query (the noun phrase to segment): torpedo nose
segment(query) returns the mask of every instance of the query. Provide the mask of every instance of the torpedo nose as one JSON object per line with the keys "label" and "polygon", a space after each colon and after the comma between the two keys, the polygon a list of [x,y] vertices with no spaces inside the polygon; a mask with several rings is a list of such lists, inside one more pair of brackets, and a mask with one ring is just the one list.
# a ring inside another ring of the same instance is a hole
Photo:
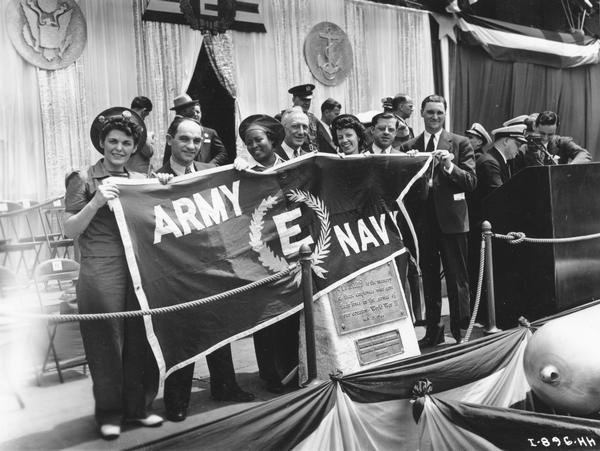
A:
{"label": "torpedo nose", "polygon": [[555,366],[551,365],[547,365],[540,370],[540,376],[542,381],[548,384],[555,385],[559,383],[560,379],[560,375],[558,370]]}

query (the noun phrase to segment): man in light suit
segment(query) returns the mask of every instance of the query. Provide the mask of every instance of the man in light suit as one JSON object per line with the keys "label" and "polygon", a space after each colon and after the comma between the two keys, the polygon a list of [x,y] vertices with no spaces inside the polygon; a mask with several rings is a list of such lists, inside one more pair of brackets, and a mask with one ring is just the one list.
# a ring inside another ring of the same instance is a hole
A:
{"label": "man in light suit", "polygon": [[[200,149],[196,156],[195,160],[204,163],[208,163],[214,166],[224,165],[233,162],[233,156],[230,156],[217,132],[213,129],[202,126],[202,140]],[[184,94],[174,98],[174,106],[170,109],[176,113],[176,117],[181,116],[195,119],[200,123],[201,117],[200,106],[198,100],[192,100],[189,95]],[[163,157],[163,165],[167,164],[171,156],[171,148],[167,142]]]}
{"label": "man in light suit", "polygon": [[474,151],[466,137],[447,132],[443,129],[447,107],[446,99],[437,95],[430,95],[424,99],[421,105],[421,116],[424,120],[425,132],[410,140],[401,147],[402,151],[414,150],[432,152],[433,158],[432,169],[424,180],[423,199],[407,206],[415,223],[420,253],[420,266],[422,271],[426,309],[427,332],[424,338],[419,341],[420,346],[433,346],[444,342],[444,328],[441,322],[441,300],[440,257],[444,268],[450,308],[450,322],[452,334],[457,341],[461,341],[461,329],[466,329],[470,318],[469,289],[467,266],[467,234],[469,227],[466,193],[474,190],[477,182],[475,171]]}
{"label": "man in light suit", "polygon": [[[169,128],[167,135],[167,142],[172,149],[172,154],[169,160],[157,172],[177,176],[196,172],[214,167],[213,164],[194,161],[201,147],[203,136],[203,128],[198,121],[192,118],[177,116]],[[225,401],[247,402],[254,400],[254,395],[243,391],[237,384],[234,369],[230,345],[226,345],[214,351],[206,356],[210,377],[211,395],[214,400]],[[176,422],[185,420],[190,399],[194,369],[193,363],[177,371],[166,378],[164,390],[164,401],[167,419]]]}
{"label": "man in light suit", "polygon": [[336,153],[336,147],[333,140],[331,129],[331,123],[340,113],[342,105],[333,98],[328,98],[321,104],[321,118],[317,120],[317,135],[318,151],[326,153]]}

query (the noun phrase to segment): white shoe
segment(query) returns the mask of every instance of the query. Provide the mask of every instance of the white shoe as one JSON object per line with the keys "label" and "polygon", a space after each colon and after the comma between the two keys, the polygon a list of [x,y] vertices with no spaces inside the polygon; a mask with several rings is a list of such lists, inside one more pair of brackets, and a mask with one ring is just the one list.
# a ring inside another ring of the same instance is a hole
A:
{"label": "white shoe", "polygon": [[115,439],[120,436],[121,431],[121,427],[118,425],[109,424],[105,424],[100,426],[100,433],[103,439],[109,440],[114,439]]}
{"label": "white shoe", "polygon": [[151,414],[143,418],[136,418],[126,420],[132,423],[138,424],[145,427],[156,427],[161,426],[164,420],[161,416],[155,414]]}

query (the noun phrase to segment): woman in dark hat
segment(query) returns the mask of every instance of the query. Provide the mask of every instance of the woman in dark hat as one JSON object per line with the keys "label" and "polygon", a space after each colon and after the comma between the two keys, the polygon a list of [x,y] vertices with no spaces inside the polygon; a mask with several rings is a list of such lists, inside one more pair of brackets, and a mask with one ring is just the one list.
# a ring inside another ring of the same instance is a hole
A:
{"label": "woman in dark hat", "polygon": [[[67,217],[65,223],[65,235],[78,239],[81,255],[80,275],[77,286],[78,305],[80,313],[103,313],[139,309],[126,263],[125,254],[114,215],[106,203],[120,195],[118,186],[106,180],[110,177],[145,178],[142,174],[127,171],[125,165],[135,150],[145,142],[146,131],[142,118],[127,108],[115,107],[104,111],[94,119],[90,133],[93,145],[104,157],[85,170],[73,172],[67,176],[65,201]],[[95,403],[95,416],[102,438],[117,438],[123,419],[145,426],[159,426],[163,420],[159,415],[147,415],[147,399],[152,400],[155,394],[157,371],[145,336],[142,318],[81,321],[80,327],[87,359],[92,378]]]}
{"label": "woman in dark hat", "polygon": [[234,167],[239,170],[250,169],[263,172],[262,171],[285,162],[275,151],[276,147],[283,141],[285,133],[283,125],[275,119],[267,115],[260,114],[250,116],[243,120],[239,127],[239,134],[256,164],[253,165],[242,158],[237,158],[234,162]]}
{"label": "woman in dark hat", "polygon": [[[266,382],[266,387],[268,391],[279,394],[285,392],[285,387],[282,381],[298,366],[298,352],[299,314],[294,314],[253,334],[255,350],[260,377]],[[275,119],[267,115],[258,114],[250,116],[242,121],[239,128],[239,134],[256,164],[249,163],[241,157],[235,158],[234,167],[239,170],[251,169],[257,171],[266,171],[284,162],[282,158],[275,152],[275,148],[283,141],[285,133],[283,125]]]}
{"label": "woman in dark hat", "polygon": [[359,154],[364,150],[366,137],[364,127],[356,116],[349,114],[343,114],[336,117],[331,124],[334,144],[338,147],[338,152],[341,156]]}

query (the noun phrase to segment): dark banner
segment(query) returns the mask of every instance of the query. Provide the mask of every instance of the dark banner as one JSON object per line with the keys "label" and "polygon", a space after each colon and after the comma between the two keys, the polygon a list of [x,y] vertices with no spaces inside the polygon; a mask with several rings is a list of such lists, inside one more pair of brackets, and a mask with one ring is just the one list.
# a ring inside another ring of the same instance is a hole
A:
{"label": "dark banner", "polygon": [[[324,292],[350,278],[356,270],[403,252],[402,240],[394,218],[397,212],[396,199],[425,169],[428,156],[382,155],[341,159],[336,156],[308,155],[283,165],[274,172],[259,173],[239,172],[229,166],[177,178],[167,185],[161,185],[155,180],[120,182],[120,199],[114,206],[136,292],[143,310],[189,302],[237,288],[279,272],[298,262],[300,245],[308,244],[312,251],[314,292]],[[203,304],[195,308],[146,318],[148,335],[162,370],[169,372],[222,345],[290,315],[302,307],[299,267],[286,276],[273,283],[221,300]]]}

